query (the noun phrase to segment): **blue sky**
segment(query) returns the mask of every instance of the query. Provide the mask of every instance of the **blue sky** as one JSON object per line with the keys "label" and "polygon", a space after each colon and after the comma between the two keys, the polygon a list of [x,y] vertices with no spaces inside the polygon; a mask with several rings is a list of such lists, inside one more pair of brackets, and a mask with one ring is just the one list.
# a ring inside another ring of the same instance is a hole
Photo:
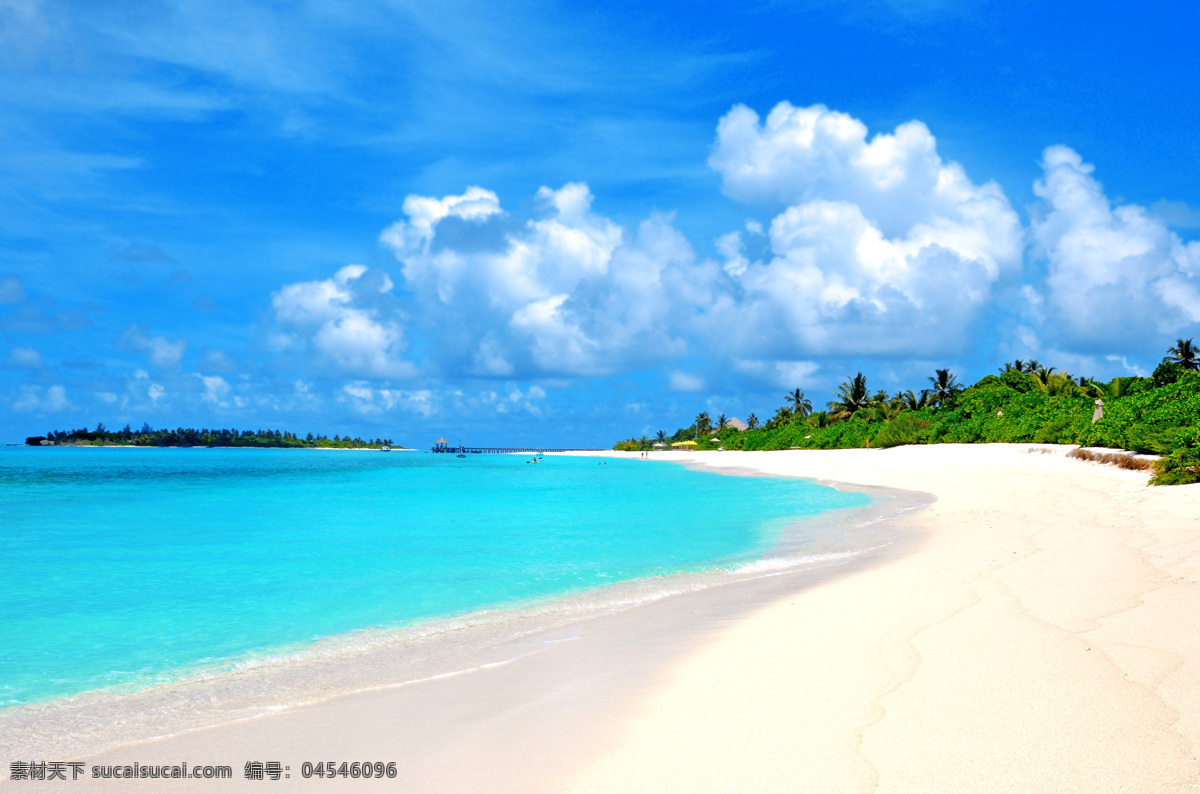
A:
{"label": "blue sky", "polygon": [[597,444],[688,424],[698,411],[768,417],[795,386],[824,404],[839,381],[861,369],[875,388],[920,388],[936,366],[971,382],[1011,358],[1029,358],[1095,378],[1151,371],[1175,338],[1200,336],[1200,59],[1195,58],[1196,5],[895,0],[861,2],[576,4],[170,2],[107,4],[0,0],[0,441],[80,425],[208,426],[367,434],[423,447],[439,435],[476,443]]}

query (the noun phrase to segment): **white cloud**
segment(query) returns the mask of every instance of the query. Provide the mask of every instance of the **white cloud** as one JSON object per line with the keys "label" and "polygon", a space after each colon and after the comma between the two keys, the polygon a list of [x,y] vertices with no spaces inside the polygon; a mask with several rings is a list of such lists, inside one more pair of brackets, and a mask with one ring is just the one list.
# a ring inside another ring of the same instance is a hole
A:
{"label": "white cloud", "polygon": [[538,374],[599,375],[613,373],[636,361],[649,362],[676,355],[684,350],[684,342],[670,333],[668,321],[680,283],[686,285],[696,264],[691,245],[672,227],[670,217],[656,216],[644,221],[632,236],[614,222],[591,211],[592,195],[585,184],[570,183],[557,190],[542,187],[535,196],[541,217],[519,225],[503,213],[493,193],[472,187],[465,195],[436,199],[410,196],[404,204],[410,219],[393,224],[380,238],[399,260],[406,287],[417,295],[424,321],[437,331],[440,358],[448,365],[481,375],[502,376]]}
{"label": "white cloud", "polygon": [[715,246],[718,252],[725,261],[723,268],[728,275],[736,279],[742,276],[748,268],[750,263],[745,255],[742,232],[735,231],[722,235],[715,240]]}
{"label": "white cloud", "polygon": [[394,287],[387,275],[359,265],[349,265],[340,269],[332,279],[287,284],[272,297],[277,321],[296,329],[297,333],[275,333],[270,336],[271,348],[282,351],[307,343],[322,359],[343,371],[362,377],[385,378],[407,378],[416,373],[413,365],[402,358],[406,346],[402,327],[398,321],[384,318],[390,308],[384,303]]}
{"label": "white cloud", "polygon": [[205,376],[197,374],[196,376],[201,380],[204,386],[204,390],[203,399],[220,407],[228,407],[230,403],[228,399],[231,391],[231,385],[220,376]]}
{"label": "white cloud", "polygon": [[40,352],[32,348],[24,347],[16,347],[11,350],[6,362],[8,366],[16,368],[39,369],[43,366],[43,360]]}
{"label": "white cloud", "polygon": [[363,381],[343,385],[342,392],[338,397],[339,402],[348,404],[359,413],[365,415],[377,415],[395,410],[428,418],[438,411],[434,393],[429,390],[402,390],[378,389]]}
{"label": "white cloud", "polygon": [[1068,147],[1056,146],[1046,149],[1043,160],[1044,178],[1035,184],[1035,193],[1044,201],[1031,227],[1035,241],[1048,262],[1046,296],[1050,311],[1048,317],[1067,342],[1081,349],[1121,352],[1141,350],[1154,339],[1182,332],[1200,322],[1200,241],[1184,244],[1159,217],[1134,204],[1113,207],[1099,182],[1092,175],[1093,167]]}
{"label": "white cloud", "polygon": [[44,390],[39,386],[25,385],[20,388],[19,395],[12,405],[13,410],[20,412],[55,413],[73,407],[67,397],[65,390],[62,386],[55,385]]}
{"label": "white cloud", "polygon": [[734,368],[739,374],[752,376],[766,384],[779,388],[789,389],[800,388],[807,391],[813,379],[820,370],[820,366],[814,361],[773,361],[735,360]]}
{"label": "white cloud", "polygon": [[670,372],[668,377],[671,390],[686,392],[697,392],[702,391],[705,387],[705,381],[703,377],[690,373],[677,370]]}
{"label": "white cloud", "polygon": [[491,191],[472,185],[461,196],[450,195],[439,199],[414,195],[407,196],[402,208],[408,219],[396,222],[382,233],[381,238],[384,243],[397,250],[415,247],[428,247],[433,238],[437,224],[444,219],[450,217],[476,222],[502,213],[497,195]]}
{"label": "white cloud", "polygon": [[18,304],[24,302],[25,298],[25,293],[20,281],[14,276],[0,277],[0,305],[7,304]]}
{"label": "white cloud", "polygon": [[119,344],[123,347],[147,355],[152,363],[159,367],[174,367],[180,363],[186,350],[187,341],[181,338],[171,341],[162,336],[148,337],[138,326],[134,325],[128,328],[119,339]]}
{"label": "white cloud", "polygon": [[161,384],[151,381],[148,373],[144,370],[138,369],[133,372],[133,380],[128,383],[128,390],[136,403],[142,403],[142,395],[149,399],[151,404],[155,404],[166,395],[166,390]]}
{"label": "white cloud", "polygon": [[832,111],[822,105],[800,108],[782,101],[761,124],[756,112],[742,105],[735,106],[718,124],[716,147],[708,163],[722,175],[725,193],[746,202],[777,202],[793,206],[815,200],[852,203],[888,238],[908,234],[915,226],[927,224],[969,242],[973,249],[987,252],[996,263],[1010,262],[1020,255],[1019,223],[1000,187],[993,182],[975,186],[958,163],[943,161],[937,152],[935,138],[924,124],[916,120],[898,126],[893,133],[878,133],[868,141],[866,124],[846,114]]}
{"label": "white cloud", "polygon": [[543,412],[537,402],[546,398],[546,391],[538,385],[532,385],[524,392],[518,387],[514,386],[510,388],[506,396],[503,398],[491,391],[488,396],[489,400],[495,402],[497,413],[505,414],[520,410],[539,417]]}
{"label": "white cloud", "polygon": [[961,350],[969,327],[989,300],[993,283],[1018,270],[1024,242],[1019,220],[997,184],[974,185],[959,164],[941,160],[933,137],[923,124],[913,121],[869,139],[863,122],[819,105],[800,109],[781,102],[761,125],[757,113],[738,105],[721,120],[710,165],[723,175],[725,193],[742,201],[786,203],[769,227],[770,255],[754,262],[745,256],[741,232],[719,238],[718,246],[735,287],[727,300],[716,300],[708,313],[709,343],[733,354],[786,361],[812,355],[945,353]]}

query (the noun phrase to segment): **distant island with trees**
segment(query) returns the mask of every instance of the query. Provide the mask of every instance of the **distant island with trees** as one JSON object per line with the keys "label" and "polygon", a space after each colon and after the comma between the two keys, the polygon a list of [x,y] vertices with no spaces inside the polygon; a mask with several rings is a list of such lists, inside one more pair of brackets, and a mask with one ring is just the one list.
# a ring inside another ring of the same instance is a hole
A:
{"label": "distant island with trees", "polygon": [[[937,369],[925,389],[895,393],[871,392],[861,371],[841,385],[825,411],[812,411],[812,404],[799,387],[786,395],[786,403],[764,424],[752,413],[740,430],[725,416],[701,412],[692,424],[670,436],[660,430],[656,437],[629,438],[614,445],[616,450],[632,451],[660,449],[682,444],[695,449],[769,450],[874,447],[937,443],[1040,443],[1112,448],[1162,456],[1152,464],[1155,484],[1183,484],[1200,482],[1200,354],[1191,340],[1179,339],[1150,377],[1119,377],[1107,382],[1071,375],[1035,361],[1013,361],[970,386],[962,386],[948,369]],[[1136,463],[1130,456],[1119,456],[1124,463]]]}
{"label": "distant island with trees", "polygon": [[308,433],[304,438],[293,433],[277,430],[200,429],[184,428],[155,430],[145,423],[140,430],[134,430],[128,425],[118,431],[108,431],[102,422],[94,430],[80,429],[67,431],[53,430],[42,436],[33,436],[26,438],[25,444],[32,446],[129,446],[152,447],[231,447],[254,448],[333,448],[340,449],[393,447],[391,439],[371,439],[336,435],[332,438],[323,435]]}

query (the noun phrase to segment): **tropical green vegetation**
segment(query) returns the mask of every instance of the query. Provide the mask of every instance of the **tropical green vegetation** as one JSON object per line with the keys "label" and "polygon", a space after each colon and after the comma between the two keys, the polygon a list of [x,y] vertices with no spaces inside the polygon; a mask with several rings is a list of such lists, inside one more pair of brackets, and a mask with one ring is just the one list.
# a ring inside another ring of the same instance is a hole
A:
{"label": "tropical green vegetation", "polygon": [[[787,394],[784,403],[764,426],[750,421],[751,429],[740,431],[728,426],[714,431],[706,411],[694,423],[670,436],[659,430],[659,444],[696,440],[698,449],[776,450],[875,447],[936,443],[1018,443],[1063,444],[1112,448],[1158,455],[1153,482],[1160,484],[1200,483],[1200,358],[1191,340],[1178,340],[1150,377],[1119,377],[1107,382],[1078,378],[1036,361],[1015,361],[969,386],[962,386],[948,369],[935,370],[928,389],[895,393],[871,392],[861,371],[840,385],[825,411],[811,411],[811,403],[799,388]],[[630,439],[617,445],[617,449],[650,449],[651,440]],[[1094,421],[1097,399],[1103,402],[1102,416]]]}
{"label": "tropical green vegetation", "polygon": [[365,440],[361,438],[336,435],[332,438],[309,433],[304,438],[292,433],[275,430],[198,429],[184,428],[155,430],[145,423],[140,430],[134,430],[128,425],[117,431],[108,431],[102,423],[93,430],[81,429],[66,431],[52,430],[45,436],[34,436],[26,438],[26,444],[36,446],[48,442],[57,445],[94,446],[199,447],[319,448],[354,448],[392,446],[391,439]]}

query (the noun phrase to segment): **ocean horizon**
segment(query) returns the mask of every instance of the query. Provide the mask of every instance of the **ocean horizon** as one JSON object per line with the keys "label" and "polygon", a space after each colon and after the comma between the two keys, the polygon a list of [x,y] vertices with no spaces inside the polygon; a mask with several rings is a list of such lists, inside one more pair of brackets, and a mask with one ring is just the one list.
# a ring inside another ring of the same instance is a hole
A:
{"label": "ocean horizon", "polygon": [[[690,572],[733,570],[761,559],[779,545],[784,528],[829,511],[868,504],[868,496],[794,479],[728,476],[689,469],[670,461],[551,456],[534,465],[528,456],[358,452],[327,455],[311,450],[145,449],[133,454],[108,448],[0,449],[0,549],[9,571],[0,583],[0,633],[13,639],[0,652],[0,710],[93,692],[128,693],[150,686],[267,663],[339,635],[413,627],[487,610],[519,610],[617,584]],[[791,554],[821,544],[816,536],[789,548]]]}

